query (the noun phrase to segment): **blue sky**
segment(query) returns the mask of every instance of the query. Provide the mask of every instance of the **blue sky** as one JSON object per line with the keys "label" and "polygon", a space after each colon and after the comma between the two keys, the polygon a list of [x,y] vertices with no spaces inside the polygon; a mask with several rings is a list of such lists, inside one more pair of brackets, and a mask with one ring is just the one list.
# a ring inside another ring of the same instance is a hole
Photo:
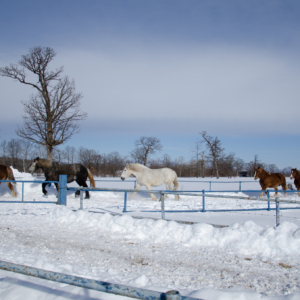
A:
{"label": "blue sky", "polygon": [[[81,108],[89,115],[81,125],[81,131],[66,144],[98,150],[101,154],[116,151],[126,156],[134,147],[134,141],[143,135],[160,137],[164,150],[158,155],[169,154],[173,159],[184,156],[187,161],[192,157],[191,149],[200,137],[199,132],[204,131],[220,139],[227,154],[233,152],[248,163],[256,154],[264,163],[274,163],[280,168],[291,166],[299,168],[300,141],[299,136],[300,46],[300,1],[202,1],[196,0],[174,1],[111,0],[107,1],[40,1],[2,1],[0,5],[2,15],[0,21],[1,44],[0,51],[0,66],[18,62],[23,54],[27,54],[30,48],[35,46],[52,47],[57,54],[52,64],[53,68],[64,66],[64,74],[75,80],[77,92],[83,93]],[[0,94],[1,104],[0,139],[18,138],[14,132],[17,124],[21,125],[23,109],[20,100],[28,100],[35,90],[0,76]]]}

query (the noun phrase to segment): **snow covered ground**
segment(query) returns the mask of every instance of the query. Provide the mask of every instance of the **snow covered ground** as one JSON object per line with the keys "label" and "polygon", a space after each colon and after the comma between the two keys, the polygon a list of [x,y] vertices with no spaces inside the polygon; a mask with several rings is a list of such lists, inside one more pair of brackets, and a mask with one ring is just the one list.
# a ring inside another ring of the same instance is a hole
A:
{"label": "snow covered ground", "polygon": [[[67,207],[50,204],[9,203],[13,199],[7,187],[1,183],[0,190],[0,201],[8,202],[0,204],[0,259],[7,261],[58,272],[165,292],[175,288],[183,295],[210,300],[229,299],[243,300],[262,299],[300,299],[300,210],[281,210],[281,225],[275,230],[275,211],[166,213],[166,219],[193,222],[196,224],[184,224],[173,221],[153,220],[146,217],[161,218],[161,203],[152,201],[148,194],[139,193],[133,198],[128,198],[127,213],[123,214],[124,193],[110,192],[91,192],[91,199],[84,201],[84,211],[79,211],[79,199],[74,197],[74,192],[68,192]],[[34,278],[5,271],[0,271],[0,299],[118,299],[122,297]],[[209,190],[209,183],[202,181],[219,181],[212,184],[212,190],[239,190],[238,181],[243,181],[242,189],[260,190],[259,183],[251,178],[234,178],[206,179],[186,178],[181,180],[179,190]],[[221,192],[229,198],[206,198],[206,209],[234,209],[267,207],[267,202],[238,200],[229,197],[237,193]],[[200,210],[202,206],[202,197],[182,196],[177,202],[172,195],[165,200],[165,210]],[[24,187],[24,201],[56,201],[56,189],[48,186],[49,198],[43,198],[40,184],[26,183]],[[133,188],[133,182],[110,182],[111,178],[97,178],[97,187],[116,188]],[[14,171],[17,180],[34,180],[31,175]],[[17,183],[18,199],[21,200],[22,184]],[[286,198],[299,200],[298,195],[290,194]],[[209,224],[228,225],[222,228],[214,227]],[[141,216],[146,218],[138,219],[131,216]],[[229,180],[233,183],[219,183]]]}

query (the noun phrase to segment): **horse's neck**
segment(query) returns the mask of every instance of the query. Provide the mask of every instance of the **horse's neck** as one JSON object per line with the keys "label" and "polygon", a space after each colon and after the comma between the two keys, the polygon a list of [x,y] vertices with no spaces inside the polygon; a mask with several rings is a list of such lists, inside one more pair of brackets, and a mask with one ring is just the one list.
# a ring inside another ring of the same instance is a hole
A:
{"label": "horse's neck", "polygon": [[264,170],[262,170],[260,174],[260,179],[264,179],[270,175],[269,173]]}

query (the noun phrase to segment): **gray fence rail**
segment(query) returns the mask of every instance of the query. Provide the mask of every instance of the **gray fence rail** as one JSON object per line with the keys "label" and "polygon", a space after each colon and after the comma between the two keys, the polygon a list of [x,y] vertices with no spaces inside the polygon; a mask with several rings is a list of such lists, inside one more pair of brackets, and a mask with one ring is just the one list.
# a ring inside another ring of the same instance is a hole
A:
{"label": "gray fence rail", "polygon": [[11,263],[11,262],[0,261],[0,269],[39,278],[80,287],[117,295],[146,300],[154,300],[158,299],[173,300],[193,300],[197,299],[202,300],[204,299],[181,296],[179,292],[173,290],[165,293],[133,287],[91,279],[55,272],[45,270],[23,265]]}

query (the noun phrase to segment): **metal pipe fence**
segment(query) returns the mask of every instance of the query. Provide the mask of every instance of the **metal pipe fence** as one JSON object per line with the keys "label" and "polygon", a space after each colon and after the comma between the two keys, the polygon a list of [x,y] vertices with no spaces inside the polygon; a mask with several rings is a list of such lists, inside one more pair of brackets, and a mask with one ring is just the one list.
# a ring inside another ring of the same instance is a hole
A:
{"label": "metal pipe fence", "polygon": [[18,264],[10,263],[11,262],[0,261],[0,269],[7,271],[39,278],[80,287],[99,291],[112,294],[145,300],[194,300],[198,299],[201,300],[200,298],[193,298],[189,297],[181,296],[179,292],[174,290],[165,293],[134,287],[118,284],[91,279],[60,273]]}
{"label": "metal pipe fence", "polygon": [[[284,203],[293,204],[300,204],[300,201],[294,200],[290,200],[282,199],[278,197],[271,199],[268,191],[268,198],[261,198],[246,196],[239,196],[211,194],[214,193],[237,192],[237,191],[206,191],[205,190],[199,191],[173,191],[139,190],[139,192],[144,193],[149,193],[158,194],[161,202],[162,215],[162,219],[165,219],[165,213],[194,212],[215,212],[244,211],[267,210],[276,210],[276,226],[280,225],[280,202]],[[244,209],[215,210],[206,210],[205,205],[205,197],[217,198],[221,198],[241,200],[258,201],[268,202],[268,208]],[[202,197],[202,209],[198,210],[179,210],[165,211],[165,204],[164,195],[168,194],[179,195],[183,196]],[[110,192],[124,192],[124,202],[123,213],[128,212],[127,207],[127,193],[135,192],[135,189],[123,189],[91,188],[80,188],[80,206],[79,210],[83,210],[83,192],[87,191]],[[300,207],[281,208],[281,210],[292,209],[300,209]],[[276,204],[276,208],[270,208],[270,203],[272,202]],[[78,190],[79,188],[74,188],[70,187],[66,190]],[[261,190],[257,191],[251,189],[251,192],[261,192]],[[288,193],[297,193],[294,191],[285,191]],[[238,191],[239,193],[244,191]]]}
{"label": "metal pipe fence", "polygon": [[36,181],[18,180],[0,180],[0,183],[4,182],[17,183],[22,183],[22,192],[21,201],[16,200],[12,200],[0,201],[0,203],[57,203],[53,201],[24,201],[24,184],[27,183],[35,183],[39,184],[46,183],[50,184],[55,183],[59,184],[59,181]]}
{"label": "metal pipe fence", "polygon": [[[176,180],[180,183],[188,183],[203,184],[207,184],[209,188],[205,190],[212,191],[212,185],[214,184],[218,185],[219,184],[238,184],[238,190],[241,191],[242,191],[242,186],[243,184],[252,183],[254,182],[254,180],[250,181],[226,181],[217,181],[209,180],[211,181],[203,180],[199,181],[195,180]],[[116,182],[124,184],[124,183],[133,182],[134,186],[135,189],[136,185],[136,180],[129,180],[123,181],[119,179],[98,179],[94,181],[97,182]],[[293,184],[292,180],[291,182],[289,182],[287,180],[287,184],[289,183]]]}
{"label": "metal pipe fence", "polygon": [[[174,213],[179,212],[208,212],[206,211],[214,212],[243,211],[266,210],[276,210],[276,227],[280,224],[280,202],[285,203],[289,203],[300,204],[300,201],[292,200],[288,200],[277,197],[274,200],[270,199],[270,191],[267,189],[268,199],[263,198],[239,196],[211,194],[211,193],[242,192],[261,192],[261,190],[248,190],[244,191],[240,190],[222,191],[175,191],[139,190],[138,193],[149,193],[158,194],[161,202],[162,215],[162,219],[165,219],[165,213],[170,212]],[[52,201],[24,201],[24,183],[59,183],[59,192],[57,204],[63,205],[67,205],[67,196],[66,194],[67,190],[71,190],[80,191],[80,209],[83,209],[83,192],[88,191],[124,192],[124,200],[123,213],[127,212],[127,194],[136,191],[135,189],[97,188],[68,187],[67,186],[67,175],[59,175],[59,181],[24,181],[20,180],[16,181],[8,180],[1,180],[0,182],[22,182],[22,201],[0,201],[1,202],[20,203],[57,203]],[[211,210],[207,210],[205,206],[205,197],[222,198],[228,198],[241,200],[260,201],[268,202],[268,208],[245,209]],[[167,211],[165,210],[164,195],[168,194],[175,194],[185,196],[202,197],[202,209],[198,210],[179,210]],[[270,205],[271,201],[276,204],[276,208],[271,208]],[[288,208],[281,208],[282,209],[300,209],[300,207],[290,207]],[[288,193],[295,193],[298,191],[284,191]]]}

